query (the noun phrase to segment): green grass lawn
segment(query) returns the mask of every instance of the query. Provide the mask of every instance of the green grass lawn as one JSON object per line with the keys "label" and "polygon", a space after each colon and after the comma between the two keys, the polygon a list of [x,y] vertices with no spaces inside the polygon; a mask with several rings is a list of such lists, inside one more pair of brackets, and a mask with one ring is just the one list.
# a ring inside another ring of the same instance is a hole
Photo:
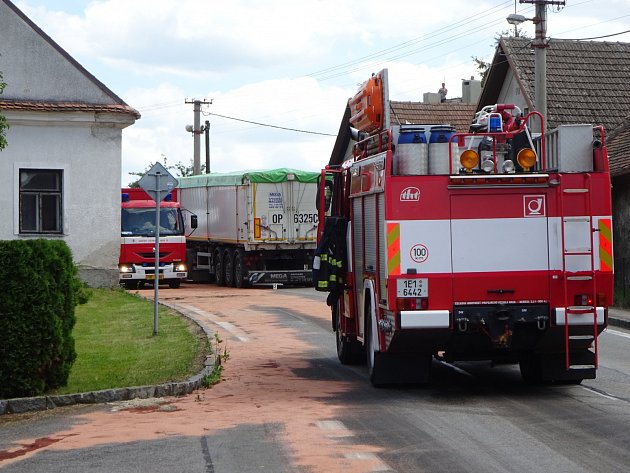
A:
{"label": "green grass lawn", "polygon": [[181,381],[201,370],[206,356],[211,350],[205,334],[189,320],[164,307],[158,309],[158,335],[153,337],[153,302],[119,290],[92,290],[92,296],[87,303],[76,307],[77,320],[73,333],[77,358],[72,368],[67,387],[56,390],[56,394],[77,393],[112,388],[156,384],[172,381]]}

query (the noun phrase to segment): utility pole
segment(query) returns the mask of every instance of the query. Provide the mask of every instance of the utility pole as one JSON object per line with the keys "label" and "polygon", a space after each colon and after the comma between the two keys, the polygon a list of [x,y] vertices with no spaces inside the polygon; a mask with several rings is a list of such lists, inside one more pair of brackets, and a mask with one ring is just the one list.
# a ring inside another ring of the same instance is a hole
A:
{"label": "utility pole", "polygon": [[193,133],[194,145],[193,168],[193,175],[200,175],[200,136],[204,130],[200,125],[200,121],[201,105],[208,105],[212,104],[212,99],[211,101],[195,99],[190,100],[186,99],[185,104],[193,104],[194,118],[194,126],[187,125],[186,130]]}
{"label": "utility pole", "polygon": [[205,171],[207,174],[210,173],[210,155],[209,136],[210,124],[208,120],[207,121],[206,119],[204,128],[205,134],[205,144],[206,160],[206,164]]}
{"label": "utility pole", "polygon": [[532,44],[535,50],[535,98],[534,102],[536,110],[543,116],[546,125],[547,117],[547,101],[546,78],[547,63],[546,58],[546,51],[548,47],[548,39],[546,38],[547,24],[547,5],[565,6],[566,0],[518,0],[522,4],[535,4],[535,16],[532,20],[535,25],[535,37]]}

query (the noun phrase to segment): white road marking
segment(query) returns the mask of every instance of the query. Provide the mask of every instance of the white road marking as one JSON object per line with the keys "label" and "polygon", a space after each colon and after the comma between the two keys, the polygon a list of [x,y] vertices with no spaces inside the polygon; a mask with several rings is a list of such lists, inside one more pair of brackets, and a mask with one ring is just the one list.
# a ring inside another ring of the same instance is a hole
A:
{"label": "white road marking", "polygon": [[612,400],[620,400],[620,399],[611,395],[606,394],[593,389],[588,387],[582,386],[582,389],[598,395],[605,398]]}
{"label": "white road marking", "polygon": [[453,370],[460,374],[467,375],[465,376],[473,377],[473,375],[468,372],[449,363],[439,360],[434,360],[436,361],[444,366]]}
{"label": "white road marking", "polygon": [[222,321],[217,318],[212,314],[203,310],[190,305],[183,304],[163,303],[177,310],[190,312],[217,325],[225,330],[241,342],[247,342],[250,340],[243,331],[234,325],[228,322]]}
{"label": "white road marking", "polygon": [[376,455],[372,453],[360,452],[352,452],[344,454],[345,459],[356,460],[369,461],[374,463],[374,466],[368,471],[375,472],[389,472],[394,471]]}
{"label": "white road marking", "polygon": [[[389,472],[394,471],[375,454],[367,452],[349,452],[344,454],[344,458],[351,460],[370,461],[374,465],[368,470],[371,472]],[[327,437],[343,437],[354,436],[354,433],[347,428],[340,420],[322,420],[315,422],[315,425],[325,432]]]}
{"label": "white road marking", "polygon": [[609,333],[613,335],[619,336],[625,338],[629,338],[630,340],[630,334],[623,332],[618,331],[616,330],[612,330],[608,328],[607,328],[605,332],[605,333]]}
{"label": "white road marking", "polygon": [[354,433],[345,426],[342,421],[334,420],[325,420],[323,421],[316,421],[316,426],[325,431],[327,437],[347,437],[354,436]]}

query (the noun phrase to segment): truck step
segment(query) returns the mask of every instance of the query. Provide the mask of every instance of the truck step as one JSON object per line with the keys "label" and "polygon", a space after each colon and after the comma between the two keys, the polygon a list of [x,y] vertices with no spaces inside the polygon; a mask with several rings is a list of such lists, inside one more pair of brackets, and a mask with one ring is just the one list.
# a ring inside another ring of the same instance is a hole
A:
{"label": "truck step", "polygon": [[594,336],[592,335],[571,335],[567,338],[569,338],[569,340],[594,340]]}
{"label": "truck step", "polygon": [[571,250],[565,250],[564,255],[567,256],[582,256],[591,255],[591,250],[587,248],[577,248],[579,249]]}
{"label": "truck step", "polygon": [[569,368],[569,370],[578,370],[595,369],[595,365],[570,365]]}
{"label": "truck step", "polygon": [[592,306],[568,306],[567,309],[568,313],[574,313],[583,314],[588,312],[592,312],[595,308]]}

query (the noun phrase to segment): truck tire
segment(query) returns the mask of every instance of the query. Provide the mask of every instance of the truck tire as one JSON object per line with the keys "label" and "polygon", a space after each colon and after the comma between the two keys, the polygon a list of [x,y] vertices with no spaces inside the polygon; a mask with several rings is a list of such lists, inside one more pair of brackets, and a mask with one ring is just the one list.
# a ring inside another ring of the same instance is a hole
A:
{"label": "truck tire", "polygon": [[234,276],[235,280],[234,283],[235,287],[239,288],[243,288],[247,285],[247,281],[245,279],[245,272],[246,274],[245,265],[245,261],[244,252],[240,247],[235,251],[234,258]]}
{"label": "truck tire", "polygon": [[380,353],[377,349],[378,341],[373,339],[372,328],[372,317],[370,299],[370,293],[368,292],[364,303],[365,325],[364,323],[365,331],[364,335],[366,354],[366,359],[369,379],[372,385],[376,387],[380,387],[384,385],[383,378],[385,374],[383,368],[385,354]]}
{"label": "truck tire", "polygon": [[215,281],[218,286],[225,286],[225,277],[224,266],[223,253],[220,248],[217,248],[214,253],[213,259],[215,276]]}
{"label": "truck tire", "polygon": [[168,281],[168,284],[169,288],[179,288],[181,285],[181,280],[179,279],[176,279]]}
{"label": "truck tire", "polygon": [[133,281],[124,281],[123,284],[125,288],[126,289],[133,290],[138,289],[140,284],[137,280],[135,281],[131,280]]}
{"label": "truck tire", "polygon": [[231,249],[226,249],[223,254],[223,258],[224,276],[225,286],[230,287],[235,287],[234,266],[234,254]]}

